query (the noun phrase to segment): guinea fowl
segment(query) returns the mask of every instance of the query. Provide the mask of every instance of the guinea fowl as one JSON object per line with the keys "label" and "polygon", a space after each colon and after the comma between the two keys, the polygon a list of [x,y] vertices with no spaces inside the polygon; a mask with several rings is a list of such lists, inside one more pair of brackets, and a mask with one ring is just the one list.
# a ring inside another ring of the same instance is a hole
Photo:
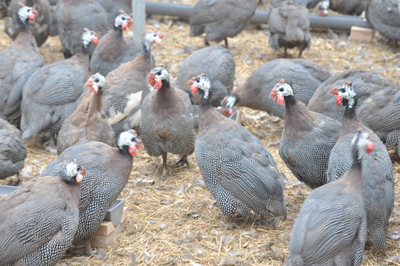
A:
{"label": "guinea fowl", "polygon": [[25,83],[33,73],[44,65],[44,62],[37,48],[35,39],[31,32],[27,29],[27,22],[35,19],[35,9],[25,6],[22,3],[17,17],[20,27],[20,32],[14,42],[0,53],[0,116],[6,119],[15,125],[19,127],[20,119],[20,104],[22,100],[22,91]]}
{"label": "guinea fowl", "polygon": [[112,126],[116,136],[117,136],[122,132],[134,128],[138,128],[141,118],[141,103],[143,100],[153,89],[147,81],[147,77],[152,68],[151,47],[154,43],[160,44],[163,37],[164,36],[160,33],[149,31],[145,36],[143,40],[143,52],[132,61],[122,64],[116,69],[111,72],[106,76],[107,84],[107,88],[104,92],[103,97],[104,111],[109,118],[108,121]]}
{"label": "guinea fowl", "polygon": [[22,3],[29,7],[32,7],[38,12],[36,17],[31,24],[26,25],[30,32],[32,32],[36,40],[37,46],[41,46],[47,39],[50,34],[51,27],[52,23],[51,10],[48,0],[12,0],[8,7],[7,17],[5,19],[5,32],[14,40],[16,39],[21,29],[20,24],[18,11],[20,7],[20,3]]}
{"label": "guinea fowl", "polygon": [[190,92],[190,85],[187,84],[187,80],[199,73],[205,73],[209,79],[214,92],[213,96],[211,100],[211,104],[216,107],[219,106],[223,98],[229,94],[232,90],[235,77],[235,72],[236,64],[230,52],[226,49],[218,45],[212,45],[212,46],[201,49],[194,52],[183,61],[179,68],[176,83],[178,88],[187,92],[188,92],[192,104],[199,105],[201,98],[199,94],[193,95]]}
{"label": "guinea fowl", "polygon": [[[61,154],[68,147],[89,141],[95,141],[102,142],[110,146],[113,146],[115,142],[115,134],[110,124],[108,123],[107,118],[102,108],[102,99],[103,89],[106,83],[105,77],[98,73],[94,75],[86,82],[85,87],[90,91],[82,95],[79,101],[77,109],[64,121],[58,134],[57,143],[57,155]],[[95,92],[92,97],[91,92]]]}
{"label": "guinea fowl", "polygon": [[[297,4],[298,4],[306,8],[313,8],[321,1],[319,0],[296,0]],[[287,0],[271,0],[270,3],[271,6],[273,6]]]}
{"label": "guinea fowl", "polygon": [[34,73],[26,83],[23,90],[23,99],[21,105],[21,129],[23,132],[22,136],[24,139],[36,136],[40,131],[49,131],[56,135],[60,129],[63,122],[75,109],[77,100],[84,91],[84,85],[88,75],[89,59],[88,48],[91,43],[97,44],[98,38],[96,33],[85,29],[81,38],[81,51],[69,59],[60,61],[46,66]]}
{"label": "guinea fowl", "polygon": [[[333,76],[320,85],[308,103],[308,108],[313,111],[326,115],[340,121],[342,120],[345,109],[343,106],[338,108],[332,109],[335,103],[335,99],[328,94],[333,89],[343,84],[348,81],[352,82],[354,90],[357,94],[358,106],[361,107],[366,99],[376,92],[384,89],[389,86],[395,84],[389,79],[369,71],[348,69],[348,70]],[[357,108],[355,112],[359,113]]]}
{"label": "guinea fowl", "polygon": [[223,112],[231,112],[234,105],[239,106],[243,106],[264,111],[283,119],[285,110],[284,106],[274,104],[273,100],[268,98],[272,89],[282,78],[290,82],[293,90],[296,95],[296,99],[308,105],[309,100],[313,95],[316,89],[326,80],[331,76],[328,70],[312,61],[299,59],[277,59],[264,64],[254,71],[244,84],[233,89],[232,94],[226,97],[221,104]]}
{"label": "guinea fowl", "polygon": [[288,0],[276,5],[272,8],[268,17],[269,33],[269,44],[273,49],[278,50],[284,47],[285,55],[283,56],[287,57],[287,49],[291,49],[295,47],[299,47],[299,58],[301,57],[303,50],[310,47],[311,43],[311,34],[309,30],[310,24],[308,16],[308,10],[291,0]]}
{"label": "guinea fowl", "polygon": [[161,66],[152,70],[148,77],[148,81],[155,90],[148,94],[143,101],[142,106],[142,117],[140,125],[140,134],[145,148],[148,154],[152,156],[162,156],[163,160],[163,168],[168,176],[168,171],[166,162],[168,152],[181,155],[181,158],[177,165],[189,164],[186,157],[194,152],[194,145],[196,134],[194,127],[194,122],[193,109],[188,96],[184,91],[177,89],[170,85],[170,75],[166,69]]}
{"label": "guinea fowl", "polygon": [[213,92],[208,78],[203,74],[188,81],[192,84],[192,93],[199,92],[202,96],[199,108],[199,129],[195,144],[195,151],[196,159],[204,180],[209,190],[216,201],[218,206],[224,214],[230,217],[239,216],[249,216],[251,210],[262,215],[280,216],[286,219],[286,208],[283,196],[284,182],[270,153],[264,148],[259,140],[243,127],[232,120],[223,116],[212,107],[210,102]]}
{"label": "guinea fowl", "polygon": [[396,47],[398,46],[398,42],[400,39],[400,33],[399,29],[400,25],[400,17],[399,10],[398,1],[394,0],[388,0],[384,1],[380,0],[370,0],[367,5],[366,12],[366,16],[367,20],[373,27],[377,31],[386,38],[395,42]]}
{"label": "guinea fowl", "polygon": [[20,187],[0,201],[0,244],[0,265],[55,265],[65,252],[72,242],[78,227],[79,215],[78,205],[80,192],[80,183],[86,170],[76,163],[78,162],[69,160],[59,172],[59,177],[53,176],[45,176],[31,180]]}
{"label": "guinea fowl", "polygon": [[[106,10],[94,0],[60,0],[57,5],[53,14],[53,20],[56,25],[54,25],[56,32],[52,32],[52,37],[58,33],[63,49],[64,57],[68,58],[81,51],[81,30],[84,28],[88,28],[96,32],[100,40],[112,27],[110,23],[109,24],[110,19]],[[88,51],[91,57],[94,50],[94,47],[89,47]]]}
{"label": "guinea fowl", "polygon": [[108,209],[112,206],[118,196],[128,181],[132,169],[133,161],[133,156],[136,156],[135,148],[141,148],[141,142],[134,131],[130,130],[120,134],[117,143],[117,149],[100,142],[93,141],[69,147],[46,167],[41,174],[41,176],[50,175],[57,175],[64,166],[67,161],[76,158],[85,169],[87,174],[81,183],[81,193],[79,201],[79,225],[72,244],[78,244],[82,241],[85,241],[86,252],[90,254],[90,245],[89,238],[93,234],[104,219]]}
{"label": "guinea fowl", "polygon": [[397,85],[391,85],[378,91],[365,100],[364,104],[358,109],[358,114],[362,122],[377,134],[385,144],[387,148],[396,146],[400,157],[400,144],[399,146],[400,138],[400,87]]}
{"label": "guinea fowl", "polygon": [[382,250],[386,250],[385,239],[385,231],[389,223],[389,218],[393,208],[394,202],[394,178],[392,170],[392,164],[386,148],[377,135],[363,125],[361,121],[355,112],[355,108],[357,105],[357,96],[353,89],[351,82],[347,82],[338,88],[334,88],[330,93],[337,95],[336,100],[338,106],[342,105],[346,107],[342,123],[342,127],[340,137],[331,152],[329,162],[327,174],[327,181],[330,182],[340,179],[351,167],[351,161],[352,155],[351,144],[352,138],[358,128],[363,128],[369,135],[371,140],[375,143],[375,147],[374,151],[363,157],[361,170],[363,178],[363,196],[365,209],[367,216],[367,225],[368,231],[371,235],[372,242],[375,247]]}
{"label": "guinea fowl", "polygon": [[283,80],[282,80],[271,90],[270,97],[280,105],[285,104],[284,127],[279,148],[279,155],[298,180],[303,182],[311,188],[315,188],[327,183],[326,175],[326,171],[328,167],[329,155],[336,142],[339,137],[341,126],[340,122],[324,115],[310,111],[305,104],[296,100],[294,94],[292,87]]}
{"label": "guinea fowl", "polygon": [[7,121],[0,118],[0,180],[19,173],[23,169],[24,165],[24,161],[27,155],[27,151],[22,140],[20,131],[12,125],[7,122]]}
{"label": "guinea fowl", "polygon": [[115,69],[121,65],[121,63],[125,63],[132,60],[144,51],[143,50],[142,46],[131,39],[123,37],[123,32],[127,27],[131,29],[133,22],[132,18],[123,11],[121,10],[119,15],[115,18],[114,29],[110,30],[107,34],[105,34],[96,47],[91,58],[90,65],[90,69],[92,73],[98,72],[105,76],[111,71]]}
{"label": "guinea fowl", "polygon": [[354,137],[352,141],[352,165],[342,178],[338,180],[320,187],[311,192],[304,202],[299,214],[293,227],[290,238],[289,247],[290,254],[286,261],[286,266],[325,265],[350,265],[359,266],[362,262],[365,244],[367,236],[367,220],[362,197],[363,189],[363,178],[361,169],[364,165],[361,159],[366,151],[367,153],[372,151],[374,147],[374,143],[369,141],[367,133],[362,133],[361,129]]}
{"label": "guinea fowl", "polygon": [[349,0],[345,1],[341,0],[329,0],[329,8],[333,10],[334,11],[344,14],[350,15],[354,15],[359,16],[365,10],[369,0]]}
{"label": "guinea fowl", "polygon": [[96,0],[96,2],[100,4],[108,13],[109,14],[110,22],[112,25],[114,22],[114,18],[120,14],[120,10],[125,10],[128,14],[132,12],[132,0],[115,0],[111,1],[107,0]]}
{"label": "guinea fowl", "polygon": [[205,33],[206,35],[204,39],[205,44],[208,46],[210,41],[214,41],[219,42],[225,39],[225,47],[228,47],[228,43],[227,39],[228,37],[232,38],[236,36],[247,27],[249,21],[256,11],[258,0],[199,0],[192,10],[189,17],[190,27],[190,37],[199,36]]}

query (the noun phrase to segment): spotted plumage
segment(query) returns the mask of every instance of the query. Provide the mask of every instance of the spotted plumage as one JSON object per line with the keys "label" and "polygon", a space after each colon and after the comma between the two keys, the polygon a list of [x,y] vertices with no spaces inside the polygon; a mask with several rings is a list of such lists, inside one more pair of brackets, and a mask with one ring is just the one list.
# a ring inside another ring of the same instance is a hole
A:
{"label": "spotted plumage", "polygon": [[285,163],[299,181],[303,182],[313,189],[326,183],[326,172],[328,165],[330,151],[334,146],[339,136],[341,126],[339,122],[324,115],[313,112],[307,109],[304,103],[295,100],[293,91],[290,85],[281,80],[281,82],[275,85],[270,94],[270,97],[280,104],[285,104],[284,127],[279,147],[279,154]]}
{"label": "spotted plumage", "polygon": [[177,89],[170,85],[170,75],[166,69],[162,67],[158,67],[153,69],[149,76],[149,82],[156,88],[143,100],[142,107],[142,118],[140,126],[140,134],[145,148],[149,155],[154,156],[163,156],[163,166],[166,171],[166,161],[167,153],[179,154],[182,158],[180,162],[187,165],[187,156],[191,155],[194,151],[194,144],[196,136],[194,128],[194,122],[193,109],[189,97],[184,91]]}
{"label": "spotted plumage", "polygon": [[304,202],[299,214],[293,227],[292,232],[290,237],[289,248],[290,253],[286,261],[286,266],[327,265],[352,265],[357,266],[361,265],[367,233],[367,220],[362,197],[363,185],[363,178],[361,172],[362,162],[360,159],[372,144],[367,140],[368,134],[358,132],[352,139],[352,166],[341,179],[322,186],[312,191]]}
{"label": "spotted plumage", "polygon": [[199,132],[196,139],[195,148],[196,159],[205,182],[209,190],[216,201],[218,206],[224,214],[230,217],[239,216],[249,216],[251,210],[261,214],[286,218],[286,208],[283,196],[284,182],[277,169],[271,154],[262,146],[261,142],[242,126],[218,113],[209,103],[213,93],[208,78],[203,74],[191,80],[193,94],[198,90],[202,97],[199,112]]}
{"label": "spotted plumage", "polygon": [[364,204],[367,216],[367,227],[373,243],[376,248],[383,250],[386,248],[385,239],[385,232],[389,224],[389,220],[394,204],[394,179],[391,160],[385,146],[376,134],[368,128],[364,126],[355,112],[357,105],[357,96],[350,81],[337,88],[333,89],[331,92],[337,95],[337,105],[347,106],[342,121],[342,127],[340,137],[332,150],[330,155],[327,173],[327,181],[330,182],[340,179],[352,166],[352,155],[351,142],[354,134],[358,128],[362,128],[369,133],[370,139],[375,143],[375,149],[370,153],[362,157],[363,194]]}
{"label": "spotted plumage", "polygon": [[48,165],[40,175],[53,175],[59,173],[60,169],[64,168],[65,162],[75,157],[86,170],[86,175],[81,184],[81,195],[79,201],[79,225],[73,241],[74,244],[84,241],[86,245],[86,251],[90,254],[90,244],[88,241],[90,237],[96,230],[103,220],[108,210],[112,205],[128,181],[133,163],[133,156],[136,156],[135,149],[141,147],[141,142],[134,131],[127,131],[120,134],[117,143],[117,149],[100,142],[88,142],[70,147]]}
{"label": "spotted plumage", "polygon": [[82,179],[85,170],[77,163],[68,159],[65,163],[63,168],[59,170],[59,177],[51,176],[45,176],[34,179],[26,183],[0,201],[0,265],[4,266],[21,265],[55,265],[70,245],[78,228],[79,214],[78,206],[80,191],[79,183]]}

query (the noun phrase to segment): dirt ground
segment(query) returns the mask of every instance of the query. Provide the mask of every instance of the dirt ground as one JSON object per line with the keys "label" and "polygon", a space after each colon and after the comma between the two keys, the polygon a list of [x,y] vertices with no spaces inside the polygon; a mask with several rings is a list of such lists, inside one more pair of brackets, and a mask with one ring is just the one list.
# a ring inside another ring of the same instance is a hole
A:
{"label": "dirt ground", "polygon": [[[283,265],[288,253],[288,243],[292,227],[304,200],[311,191],[294,177],[279,156],[278,151],[282,121],[263,112],[240,108],[243,114],[242,124],[253,134],[261,140],[263,144],[273,156],[280,172],[284,174],[286,185],[284,193],[288,214],[287,221],[277,221],[274,228],[256,219],[250,219],[229,229],[229,220],[221,212],[204,184],[194,155],[189,157],[190,167],[173,168],[171,176],[163,182],[155,172],[161,163],[161,158],[150,157],[143,151],[135,158],[130,180],[119,197],[125,199],[125,204],[128,208],[128,216],[125,230],[106,248],[98,249],[99,255],[90,257],[65,255],[57,265],[132,265],[133,257],[137,265]],[[399,56],[387,40],[380,37],[366,43],[352,43],[347,40],[348,32],[330,32],[318,30],[312,32],[313,38],[311,48],[303,53],[303,58],[313,61],[323,66],[335,74],[350,68],[374,71],[397,82],[400,80]],[[147,19],[146,30],[156,30],[162,32],[165,36],[161,45],[152,51],[157,63],[162,63],[175,78],[181,62],[189,55],[184,51],[204,48],[203,39],[199,37],[189,38],[189,26],[187,22],[166,17],[151,16]],[[255,26],[251,25],[237,37],[229,40],[230,50],[236,62],[236,86],[243,83],[251,73],[264,63],[283,56],[283,52],[275,51],[268,44],[268,25]],[[364,255],[363,265],[400,265],[399,243],[400,231],[400,165],[394,151],[390,151],[393,161],[396,197],[386,241],[387,252],[379,252],[367,245]],[[43,147],[27,142],[29,151],[21,177],[28,180],[40,173],[55,156],[51,154]],[[51,38],[39,49],[47,64],[63,59],[60,42],[57,36]],[[12,42],[4,32],[4,20],[0,20],[0,52]],[[179,160],[178,156],[169,155],[168,162],[172,166]],[[165,2],[195,4],[194,0],[164,1]],[[0,184],[8,184],[14,177],[0,182]],[[298,50],[291,50],[290,54],[297,56]]]}

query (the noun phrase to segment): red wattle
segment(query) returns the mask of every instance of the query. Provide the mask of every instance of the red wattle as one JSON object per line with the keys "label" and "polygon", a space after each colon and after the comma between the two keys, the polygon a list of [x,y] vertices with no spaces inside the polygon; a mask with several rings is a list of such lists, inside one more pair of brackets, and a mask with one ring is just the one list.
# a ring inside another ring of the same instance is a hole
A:
{"label": "red wattle", "polygon": [[234,112],[233,109],[229,109],[231,110],[228,110],[228,114],[231,116],[233,113]]}
{"label": "red wattle", "polygon": [[92,41],[93,44],[96,45],[98,44],[99,38],[96,36],[95,36]]}
{"label": "red wattle", "polygon": [[191,85],[191,90],[192,94],[196,94],[198,91],[198,89],[196,85],[194,84]]}
{"label": "red wattle", "polygon": [[343,100],[342,96],[338,95],[336,98],[337,107],[338,106],[340,106],[341,105]]}
{"label": "red wattle", "polygon": [[367,145],[366,151],[367,153],[371,153],[374,149],[375,146],[373,142],[369,142]]}
{"label": "red wattle", "polygon": [[121,26],[122,30],[125,31],[128,24],[129,23],[123,23]]}
{"label": "red wattle", "polygon": [[155,79],[155,84],[154,88],[156,89],[160,89],[162,87],[162,83],[160,79]]}
{"label": "red wattle", "polygon": [[130,146],[129,149],[129,154],[132,156],[137,156],[137,153],[135,152],[136,148],[136,146]]}
{"label": "red wattle", "polygon": [[34,21],[35,17],[35,13],[34,15],[33,11],[29,17],[29,21]]}
{"label": "red wattle", "polygon": [[277,97],[277,101],[279,105],[283,105],[285,101],[284,100],[284,96],[280,95],[278,96]]}

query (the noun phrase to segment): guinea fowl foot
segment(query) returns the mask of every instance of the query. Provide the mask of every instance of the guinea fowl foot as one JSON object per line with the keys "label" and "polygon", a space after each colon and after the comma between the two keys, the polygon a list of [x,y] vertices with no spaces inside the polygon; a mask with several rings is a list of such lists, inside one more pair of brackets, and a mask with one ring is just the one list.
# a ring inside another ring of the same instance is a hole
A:
{"label": "guinea fowl foot", "polygon": [[225,48],[228,48],[228,41],[226,37],[224,41],[225,41]]}
{"label": "guinea fowl foot", "polygon": [[190,166],[188,160],[187,161],[187,156],[182,156],[182,158],[175,164],[178,166],[184,166],[186,164],[188,166]]}
{"label": "guinea fowl foot", "polygon": [[210,46],[209,42],[205,39],[204,38],[204,42],[206,46]]}

